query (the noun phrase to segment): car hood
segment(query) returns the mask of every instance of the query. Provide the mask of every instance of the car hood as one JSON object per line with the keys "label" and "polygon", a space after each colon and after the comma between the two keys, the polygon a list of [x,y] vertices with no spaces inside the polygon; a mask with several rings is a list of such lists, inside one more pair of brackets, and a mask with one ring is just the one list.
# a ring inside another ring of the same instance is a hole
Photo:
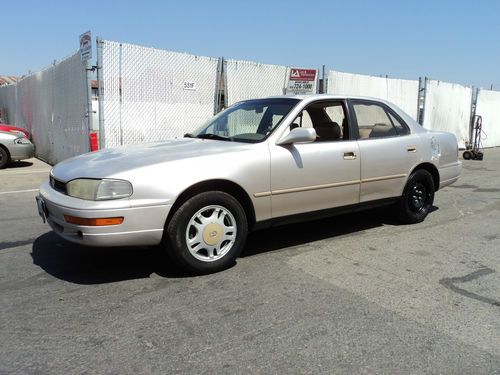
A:
{"label": "car hood", "polygon": [[250,149],[253,144],[246,143],[201,139],[181,138],[158,143],[129,146],[125,146],[88,153],[71,158],[57,164],[51,172],[54,177],[64,182],[77,178],[108,178],[135,169],[162,163],[168,163],[190,158],[199,158],[213,155],[240,152]]}
{"label": "car hood", "polygon": [[5,140],[13,140],[20,137],[20,134],[16,132],[12,132],[8,131],[0,130],[0,139]]}

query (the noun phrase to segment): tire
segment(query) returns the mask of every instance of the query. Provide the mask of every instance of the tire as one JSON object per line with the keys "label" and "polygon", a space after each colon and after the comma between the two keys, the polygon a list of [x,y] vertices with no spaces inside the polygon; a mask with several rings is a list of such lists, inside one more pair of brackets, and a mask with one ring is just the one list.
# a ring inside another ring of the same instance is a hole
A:
{"label": "tire", "polygon": [[463,159],[466,160],[470,160],[472,157],[472,153],[469,151],[464,151],[463,154]]}
{"label": "tire", "polygon": [[234,264],[237,257],[241,252],[245,244],[248,228],[246,215],[242,207],[236,199],[227,193],[216,191],[212,191],[199,194],[191,198],[181,205],[172,217],[166,228],[167,232],[166,244],[169,255],[178,266],[192,274],[205,274],[217,272],[226,269]]}
{"label": "tire", "polygon": [[427,170],[420,169],[413,172],[409,177],[398,205],[399,216],[402,222],[409,224],[412,224],[422,222],[426,217],[432,207],[434,198],[435,188],[432,176]]}
{"label": "tire", "polygon": [[10,158],[6,150],[2,147],[0,147],[0,169],[5,169],[10,160]]}

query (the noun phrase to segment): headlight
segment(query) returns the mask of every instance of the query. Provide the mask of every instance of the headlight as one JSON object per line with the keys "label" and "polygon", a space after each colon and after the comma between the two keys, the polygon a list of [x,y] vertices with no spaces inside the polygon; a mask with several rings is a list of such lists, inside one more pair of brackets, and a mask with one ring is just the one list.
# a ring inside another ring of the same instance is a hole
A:
{"label": "headlight", "polygon": [[70,181],[66,185],[66,191],[68,195],[77,198],[88,200],[109,200],[129,197],[132,193],[132,186],[128,181],[107,179],[78,179]]}
{"label": "headlight", "polygon": [[29,144],[31,143],[28,139],[24,137],[19,137],[21,138],[16,138],[14,141],[15,144]]}

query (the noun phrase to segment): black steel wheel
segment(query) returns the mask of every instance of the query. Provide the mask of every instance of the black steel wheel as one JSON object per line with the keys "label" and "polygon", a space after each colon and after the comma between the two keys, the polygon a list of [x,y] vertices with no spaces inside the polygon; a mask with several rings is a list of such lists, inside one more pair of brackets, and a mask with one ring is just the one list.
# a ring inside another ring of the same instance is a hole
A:
{"label": "black steel wheel", "polygon": [[433,205],[435,188],[432,176],[427,170],[420,169],[413,172],[410,176],[405,187],[399,203],[399,212],[401,220],[406,223],[417,223],[421,222],[425,219]]}

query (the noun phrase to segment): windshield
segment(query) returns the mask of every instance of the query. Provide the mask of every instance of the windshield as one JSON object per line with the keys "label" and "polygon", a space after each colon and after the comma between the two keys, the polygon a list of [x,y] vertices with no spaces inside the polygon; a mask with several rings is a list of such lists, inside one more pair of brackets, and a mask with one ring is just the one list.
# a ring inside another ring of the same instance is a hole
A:
{"label": "windshield", "polygon": [[277,126],[281,121],[299,101],[298,99],[282,98],[277,98],[273,99],[265,99],[251,100],[240,102],[222,112],[194,132],[186,135],[188,137],[247,142],[255,143],[264,140]]}

